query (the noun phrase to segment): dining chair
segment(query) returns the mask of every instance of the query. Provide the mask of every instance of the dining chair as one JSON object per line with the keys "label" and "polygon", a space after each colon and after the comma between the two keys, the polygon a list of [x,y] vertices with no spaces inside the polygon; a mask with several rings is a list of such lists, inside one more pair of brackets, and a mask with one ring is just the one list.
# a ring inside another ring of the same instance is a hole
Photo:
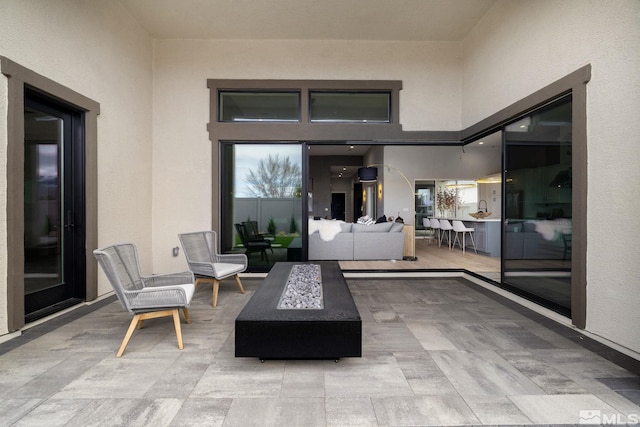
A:
{"label": "dining chair", "polygon": [[193,272],[188,271],[179,273],[143,276],[140,271],[137,250],[133,243],[125,243],[94,250],[93,253],[112,286],[117,297],[124,309],[134,316],[118,351],[116,357],[121,357],[136,328],[141,329],[144,320],[168,316],[172,316],[179,349],[183,349],[183,342],[180,323],[179,310],[183,311],[186,323],[190,323],[190,316],[188,310],[195,289]]}
{"label": "dining chair", "polygon": [[244,289],[238,274],[247,270],[248,260],[246,254],[217,254],[217,235],[213,230],[178,234],[189,268],[196,276],[195,286],[202,282],[211,282],[213,286],[212,293],[212,306],[216,308],[218,299],[219,285],[220,281],[230,277],[233,277],[241,293],[244,294]]}

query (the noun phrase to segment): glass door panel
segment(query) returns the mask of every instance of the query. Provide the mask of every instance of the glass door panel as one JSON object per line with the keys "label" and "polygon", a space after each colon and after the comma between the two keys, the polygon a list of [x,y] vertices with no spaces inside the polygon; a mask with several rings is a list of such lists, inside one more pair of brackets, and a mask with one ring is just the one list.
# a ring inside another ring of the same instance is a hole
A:
{"label": "glass door panel", "polygon": [[505,128],[505,147],[504,218],[503,249],[504,275],[503,282],[515,291],[565,315],[570,315],[571,299],[572,174],[571,167],[572,139],[572,110],[571,97],[567,96],[527,116]]}
{"label": "glass door panel", "polygon": [[224,232],[223,251],[227,253],[246,253],[249,263],[249,271],[267,271],[278,261],[298,261],[302,259],[302,220],[303,216],[302,195],[302,145],[287,143],[256,144],[250,143],[237,143],[224,145],[223,156],[226,167],[224,183],[225,189],[223,224]]}
{"label": "glass door panel", "polygon": [[62,229],[61,212],[61,181],[59,175],[59,165],[60,143],[62,139],[63,120],[46,115],[33,109],[28,112],[39,118],[47,118],[46,126],[49,140],[45,141],[28,141],[25,145],[25,247],[25,294],[30,295],[38,291],[54,287],[63,282],[62,250],[64,235],[60,233]]}

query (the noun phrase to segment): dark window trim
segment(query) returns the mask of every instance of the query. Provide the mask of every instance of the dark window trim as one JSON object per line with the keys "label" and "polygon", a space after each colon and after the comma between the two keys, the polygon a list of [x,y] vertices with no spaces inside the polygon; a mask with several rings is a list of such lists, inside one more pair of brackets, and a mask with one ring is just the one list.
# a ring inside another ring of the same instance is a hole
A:
{"label": "dark window trim", "polygon": [[62,103],[84,112],[85,120],[85,175],[86,231],[86,300],[93,300],[97,298],[97,263],[91,252],[97,245],[97,214],[98,210],[97,197],[97,117],[100,112],[100,104],[72,90],[10,60],[0,56],[0,70],[8,79],[7,154],[7,323],[10,332],[20,329],[24,324],[24,173],[24,89],[26,85],[51,97]]}

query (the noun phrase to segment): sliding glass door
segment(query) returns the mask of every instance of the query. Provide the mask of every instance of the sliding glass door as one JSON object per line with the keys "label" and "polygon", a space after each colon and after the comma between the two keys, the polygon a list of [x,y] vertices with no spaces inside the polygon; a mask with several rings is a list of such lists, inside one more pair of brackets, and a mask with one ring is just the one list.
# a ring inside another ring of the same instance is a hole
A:
{"label": "sliding glass door", "polygon": [[223,148],[223,181],[222,250],[226,253],[246,253],[249,263],[249,271],[268,271],[277,261],[298,261],[302,259],[302,222],[303,218],[302,145],[298,143],[277,143],[224,143]]}
{"label": "sliding glass door", "polygon": [[572,182],[572,97],[568,95],[506,126],[504,134],[504,146],[505,178],[503,190],[504,197],[503,266],[503,283],[513,291],[566,315],[570,315],[571,305]]}

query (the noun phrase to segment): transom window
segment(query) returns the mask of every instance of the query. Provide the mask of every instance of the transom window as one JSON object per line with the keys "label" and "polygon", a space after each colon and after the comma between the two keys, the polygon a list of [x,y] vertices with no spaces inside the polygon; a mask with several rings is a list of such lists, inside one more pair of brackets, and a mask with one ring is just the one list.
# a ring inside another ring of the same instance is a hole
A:
{"label": "transom window", "polygon": [[223,122],[300,122],[300,94],[299,92],[233,91],[221,91],[219,94],[219,114],[218,121]]}
{"label": "transom window", "polygon": [[389,123],[391,119],[390,116],[390,106],[391,96],[390,92],[361,92],[357,91],[343,92],[331,92],[319,91],[310,93],[310,122],[324,122],[339,123],[343,122],[366,123]]}
{"label": "transom window", "polygon": [[252,88],[235,88],[231,87],[217,88],[215,122],[222,123],[262,122],[267,123],[288,123],[305,125],[313,123],[339,124],[373,124],[398,125],[398,92],[402,87],[396,82],[382,82],[378,85],[349,82],[331,82],[331,86],[322,86],[328,82],[315,82],[294,84],[277,87],[272,87],[272,82],[264,81],[264,86],[258,86],[259,82]]}

